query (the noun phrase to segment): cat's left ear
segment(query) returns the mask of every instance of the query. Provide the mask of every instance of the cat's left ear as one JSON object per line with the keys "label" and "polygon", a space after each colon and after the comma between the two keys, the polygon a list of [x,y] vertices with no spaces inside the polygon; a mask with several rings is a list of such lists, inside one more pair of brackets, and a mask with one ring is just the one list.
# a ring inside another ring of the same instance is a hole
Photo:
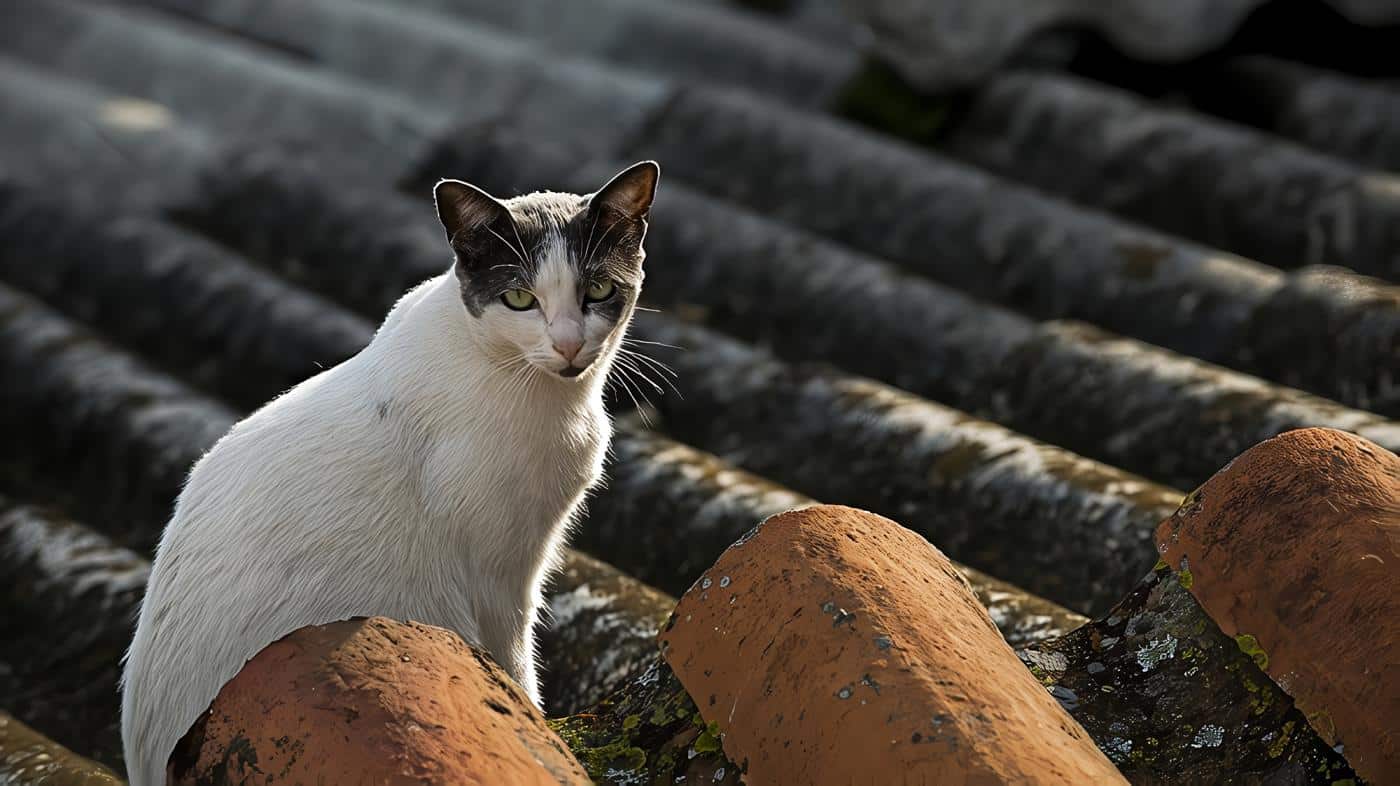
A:
{"label": "cat's left ear", "polygon": [[647,160],[634,164],[616,175],[592,196],[589,203],[590,209],[633,221],[642,221],[646,219],[653,201],[660,173],[659,165],[654,161]]}

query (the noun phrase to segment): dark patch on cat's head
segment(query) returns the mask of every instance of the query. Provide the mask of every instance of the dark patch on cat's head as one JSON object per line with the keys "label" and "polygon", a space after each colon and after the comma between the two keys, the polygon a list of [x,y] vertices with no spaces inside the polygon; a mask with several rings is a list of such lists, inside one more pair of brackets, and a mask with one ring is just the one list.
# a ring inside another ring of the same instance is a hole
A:
{"label": "dark patch on cat's head", "polygon": [[506,205],[481,189],[459,180],[442,180],[434,188],[434,199],[437,212],[455,256],[454,269],[461,284],[464,303],[473,316],[479,317],[486,306],[508,289],[527,287],[534,274],[517,255],[528,261],[528,256],[520,252],[521,245],[514,218]]}
{"label": "dark patch on cat's head", "polygon": [[619,291],[614,298],[584,306],[588,312],[615,323],[630,311],[640,290],[647,220],[659,176],[659,165],[647,160],[622,171],[591,196],[544,192],[522,196],[504,202],[465,182],[441,180],[433,191],[438,213],[456,258],[455,270],[467,310],[477,318],[509,289],[531,289],[544,253],[560,244],[576,274],[580,301],[589,283],[611,278]]}

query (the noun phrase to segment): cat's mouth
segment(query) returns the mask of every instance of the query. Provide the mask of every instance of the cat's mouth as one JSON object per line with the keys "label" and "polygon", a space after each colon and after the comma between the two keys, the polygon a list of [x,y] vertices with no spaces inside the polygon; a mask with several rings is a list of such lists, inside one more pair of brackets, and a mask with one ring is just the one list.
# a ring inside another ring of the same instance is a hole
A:
{"label": "cat's mouth", "polygon": [[586,369],[586,367],[577,367],[570,365],[559,371],[558,373],[561,377],[568,378],[574,378],[583,373]]}

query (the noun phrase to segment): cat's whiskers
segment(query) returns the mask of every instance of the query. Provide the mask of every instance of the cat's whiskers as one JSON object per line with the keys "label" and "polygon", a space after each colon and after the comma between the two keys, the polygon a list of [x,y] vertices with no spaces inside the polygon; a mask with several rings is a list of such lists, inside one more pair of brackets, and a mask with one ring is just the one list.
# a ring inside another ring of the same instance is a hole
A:
{"label": "cat's whiskers", "polygon": [[659,388],[656,382],[645,375],[644,370],[652,370],[661,375],[661,379],[678,397],[683,398],[683,396],[671,380],[678,379],[678,374],[665,363],[636,350],[619,346],[619,359],[626,359],[631,366],[654,386]]}
{"label": "cat's whiskers", "polygon": [[619,355],[617,359],[618,364],[624,369],[633,375],[632,380],[643,383],[659,393],[664,393],[665,389],[654,380],[645,374],[642,368],[632,359],[625,356]]}
{"label": "cat's whiskers", "polygon": [[[650,426],[647,408],[651,408],[652,404],[641,385],[641,381],[645,381],[658,393],[664,395],[665,390],[643,372],[631,358],[619,354],[616,359],[616,367],[619,373],[616,378],[632,399],[636,410],[644,425]],[[642,407],[638,401],[639,397],[646,405],[647,409]]]}
{"label": "cat's whiskers", "polygon": [[627,348],[620,348],[620,350],[626,352],[629,357],[635,358],[646,364],[646,366],[674,379],[678,377],[677,373],[668,365],[657,359],[633,349]]}
{"label": "cat's whiskers", "polygon": [[606,385],[610,387],[615,385],[621,388],[633,402],[634,409],[639,415],[644,425],[649,427],[651,425],[645,409],[640,402],[645,402],[648,408],[652,404],[645,394],[627,375],[628,369],[620,363],[614,365],[617,373],[607,379]]}
{"label": "cat's whiskers", "polygon": [[[660,342],[645,340],[624,336],[623,342],[627,344],[654,346],[684,351],[683,347],[676,345]],[[654,309],[645,309],[649,311],[658,311]]]}

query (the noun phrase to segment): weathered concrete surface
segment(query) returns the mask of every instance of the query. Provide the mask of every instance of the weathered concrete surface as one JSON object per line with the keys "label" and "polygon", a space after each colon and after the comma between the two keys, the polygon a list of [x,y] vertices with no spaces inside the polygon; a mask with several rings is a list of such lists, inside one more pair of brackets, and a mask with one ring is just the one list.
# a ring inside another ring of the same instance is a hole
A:
{"label": "weathered concrete surface", "polygon": [[301,628],[263,649],[226,685],[177,746],[169,766],[169,783],[184,786],[224,784],[369,783],[409,786],[473,784],[587,784],[592,782],[522,691],[488,656],[464,643],[455,633],[423,624],[372,617]]}
{"label": "weathered concrete surface", "polygon": [[682,598],[661,638],[663,654],[714,730],[727,756],[744,768],[746,782],[1122,783],[1123,779],[1086,734],[1021,666],[951,563],[921,537],[881,517],[848,508],[823,505],[772,517],[728,549]]}
{"label": "weathered concrete surface", "polygon": [[10,786],[125,786],[125,782],[104,766],[78,755],[29,728],[4,711],[0,709],[0,782]]}
{"label": "weathered concrete surface", "polygon": [[1319,736],[1340,751],[1361,776],[1375,783],[1391,783],[1400,775],[1400,559],[1400,457],[1372,443],[1335,430],[1309,429],[1290,432],[1252,448],[1198,489],[1157,532],[1163,557],[1224,632],[1237,640],[1241,650],[1290,694]]}
{"label": "weathered concrete surface", "polygon": [[0,671],[0,695],[4,696],[4,708],[82,753],[121,769],[122,751],[117,721],[119,661],[130,641],[136,612],[149,570],[149,563],[134,552],[115,545],[105,537],[52,511],[0,497],[0,574],[6,578],[0,586],[0,661],[8,667]]}
{"label": "weathered concrete surface", "polygon": [[1052,73],[1020,71],[999,76],[977,91],[969,107],[942,144],[948,151],[997,172],[1057,193],[1284,268],[1316,263],[1337,265],[1400,282],[1400,177],[1374,172],[1244,128],[1180,110],[1160,107],[1118,90]]}

